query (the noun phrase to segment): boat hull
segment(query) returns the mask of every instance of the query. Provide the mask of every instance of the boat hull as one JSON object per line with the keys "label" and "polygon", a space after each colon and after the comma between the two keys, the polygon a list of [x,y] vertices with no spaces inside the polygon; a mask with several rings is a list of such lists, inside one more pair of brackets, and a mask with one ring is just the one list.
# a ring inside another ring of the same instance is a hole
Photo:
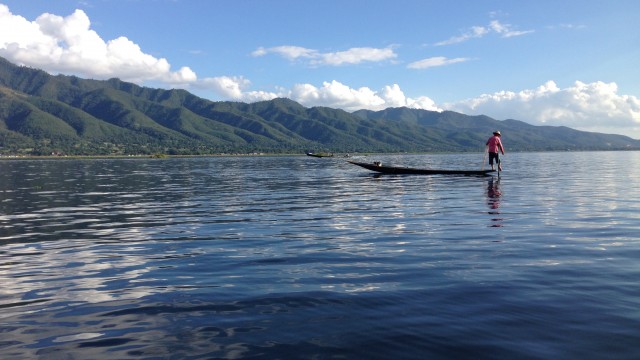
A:
{"label": "boat hull", "polygon": [[462,170],[440,169],[424,169],[403,167],[387,166],[370,163],[366,163],[351,161],[347,161],[350,163],[378,173],[391,174],[409,174],[432,175],[455,175],[478,176],[487,176],[493,172],[496,170]]}
{"label": "boat hull", "polygon": [[322,158],[325,157],[332,157],[335,155],[331,154],[325,154],[319,153],[321,154],[311,153],[306,153],[307,156]]}

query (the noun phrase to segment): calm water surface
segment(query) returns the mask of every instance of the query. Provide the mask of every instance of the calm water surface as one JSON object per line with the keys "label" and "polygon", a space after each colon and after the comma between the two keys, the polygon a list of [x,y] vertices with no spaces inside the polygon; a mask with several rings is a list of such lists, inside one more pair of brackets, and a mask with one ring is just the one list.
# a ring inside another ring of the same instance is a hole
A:
{"label": "calm water surface", "polygon": [[[337,158],[283,157],[238,157],[175,159],[33,160],[0,160],[0,359],[211,359],[218,358],[313,359],[640,359],[640,159],[639,152],[507,153],[502,177],[415,176],[377,176]],[[356,160],[435,168],[481,168],[482,154],[446,155],[367,156]]]}

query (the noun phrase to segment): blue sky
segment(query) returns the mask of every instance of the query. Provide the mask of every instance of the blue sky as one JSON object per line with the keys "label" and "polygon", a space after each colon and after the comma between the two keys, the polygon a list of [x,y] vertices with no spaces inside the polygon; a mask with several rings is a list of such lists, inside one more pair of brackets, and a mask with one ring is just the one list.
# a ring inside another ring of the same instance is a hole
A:
{"label": "blue sky", "polygon": [[415,0],[376,1],[336,0],[311,1],[289,0],[0,0],[0,55],[17,64],[44,69],[53,74],[72,74],[87,78],[104,79],[116,77],[148,87],[183,88],[207,99],[251,102],[286,96],[306,106],[328,106],[349,111],[404,106],[434,110],[453,110],[472,115],[484,114],[500,120],[512,118],[538,125],[563,125],[582,130],[621,134],[640,140],[640,0],[443,1]]}

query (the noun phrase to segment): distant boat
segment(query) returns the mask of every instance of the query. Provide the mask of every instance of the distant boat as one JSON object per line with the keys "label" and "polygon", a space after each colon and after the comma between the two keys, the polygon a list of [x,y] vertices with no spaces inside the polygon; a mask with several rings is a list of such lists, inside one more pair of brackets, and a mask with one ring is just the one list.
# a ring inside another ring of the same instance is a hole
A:
{"label": "distant boat", "polygon": [[351,161],[347,161],[350,163],[367,169],[373,171],[386,174],[411,174],[434,175],[440,174],[447,175],[465,175],[486,176],[495,171],[496,170],[458,170],[436,169],[424,169],[404,167],[388,166],[383,166],[380,162],[366,163]]}
{"label": "distant boat", "polygon": [[334,156],[333,153],[319,153],[307,152],[306,154],[307,156],[318,157],[332,157]]}

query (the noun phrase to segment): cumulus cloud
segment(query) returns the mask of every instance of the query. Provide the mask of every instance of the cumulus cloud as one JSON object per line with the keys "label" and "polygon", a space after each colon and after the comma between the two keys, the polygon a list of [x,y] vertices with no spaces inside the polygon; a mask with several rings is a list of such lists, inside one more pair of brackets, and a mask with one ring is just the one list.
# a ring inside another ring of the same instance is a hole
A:
{"label": "cumulus cloud", "polygon": [[245,89],[250,85],[250,81],[240,76],[222,76],[220,77],[214,77],[202,79],[198,86],[204,88],[210,89],[227,99],[239,100],[243,98]]}
{"label": "cumulus cloud", "polygon": [[436,111],[442,111],[433,100],[425,96],[414,98],[406,97],[398,84],[388,85],[377,91],[371,89],[367,87],[353,88],[335,80],[323,82],[321,87],[306,83],[295,84],[291,89],[279,88],[272,92],[264,91],[249,91],[250,82],[242,77],[224,77],[205,78],[198,86],[212,90],[227,99],[246,102],[269,100],[279,97],[286,97],[298,102],[307,107],[322,106],[342,109],[348,111],[353,111],[362,109],[381,110],[390,107],[406,107]]}
{"label": "cumulus cloud", "polygon": [[373,91],[367,87],[363,87],[356,89],[351,88],[335,80],[330,82],[324,82],[322,87],[318,88],[310,84],[299,84],[294,86],[291,92],[291,98],[298,101],[303,104],[310,104],[336,107],[349,110],[354,110],[360,108],[380,107],[385,101]]}
{"label": "cumulus cloud", "polygon": [[601,82],[585,83],[577,81],[571,87],[561,88],[553,81],[548,82],[534,89],[528,89],[517,92],[507,91],[502,91],[491,94],[484,94],[477,97],[443,105],[444,108],[468,114],[484,114],[499,119],[513,118],[537,125],[567,126],[582,130],[629,134],[636,138],[640,137],[640,99],[634,96],[618,94],[618,84]]}
{"label": "cumulus cloud", "polygon": [[171,67],[167,60],[163,58],[159,59],[144,53],[138,45],[125,37],[120,37],[105,42],[92,28],[88,16],[81,10],[77,10],[71,15],[63,17],[47,13],[41,15],[34,21],[29,21],[23,17],[12,14],[6,5],[0,4],[0,56],[16,63],[40,68],[50,72],[79,74],[85,76],[102,79],[112,77],[118,77],[124,80],[140,83],[146,80],[153,80],[176,84],[181,84],[196,81],[196,75],[188,66],[172,72]]}
{"label": "cumulus cloud", "polygon": [[357,64],[365,62],[379,62],[396,59],[397,55],[391,47],[383,48],[361,47],[353,48],[343,51],[322,53],[316,50],[295,46],[278,46],[269,48],[261,47],[252,52],[252,56],[258,57],[267,55],[271,53],[279,55],[291,61],[302,59],[308,60],[309,65],[319,66],[321,65],[336,66],[347,64]]}
{"label": "cumulus cloud", "polygon": [[502,24],[497,20],[493,20],[486,26],[473,26],[461,34],[435,44],[437,46],[449,45],[464,42],[476,38],[480,38],[493,33],[505,38],[520,36],[534,32],[534,30],[517,31],[513,29],[512,25],[508,24]]}
{"label": "cumulus cloud", "polygon": [[444,57],[440,56],[438,57],[434,57],[428,58],[407,64],[407,68],[412,69],[423,69],[448,65],[456,63],[465,62],[470,60],[467,58],[455,58],[451,59]]}
{"label": "cumulus cloud", "polygon": [[248,80],[241,76],[222,76],[216,77],[205,78],[192,85],[196,88],[205,89],[213,92],[217,95],[227,100],[241,101],[246,102],[252,102],[275,99],[273,98],[284,96],[282,91],[278,92],[254,91],[247,90],[252,83]]}
{"label": "cumulus cloud", "polygon": [[427,97],[420,97],[415,99],[406,97],[404,93],[397,84],[390,85],[383,87],[380,91],[375,91],[367,87],[352,88],[338,81],[334,80],[330,82],[323,82],[322,86],[317,87],[311,84],[297,84],[288,92],[280,95],[288,97],[306,106],[324,106],[344,109],[347,111],[353,111],[362,109],[377,110],[381,110],[390,107],[408,107],[436,111],[443,111],[437,106],[434,101]]}
{"label": "cumulus cloud", "polygon": [[204,79],[198,82],[197,87],[214,91],[218,96],[236,101],[250,102],[269,100],[279,97],[289,98],[307,107],[322,106],[342,109],[346,111],[352,111],[364,109],[373,110],[380,110],[390,107],[407,107],[435,111],[443,111],[433,100],[425,96],[414,98],[406,97],[398,84],[388,85],[377,91],[366,87],[353,88],[336,80],[322,82],[322,86],[317,86],[307,83],[294,84],[290,89],[280,87],[272,91],[253,91],[249,90],[251,82],[243,77],[232,77],[224,76]]}

